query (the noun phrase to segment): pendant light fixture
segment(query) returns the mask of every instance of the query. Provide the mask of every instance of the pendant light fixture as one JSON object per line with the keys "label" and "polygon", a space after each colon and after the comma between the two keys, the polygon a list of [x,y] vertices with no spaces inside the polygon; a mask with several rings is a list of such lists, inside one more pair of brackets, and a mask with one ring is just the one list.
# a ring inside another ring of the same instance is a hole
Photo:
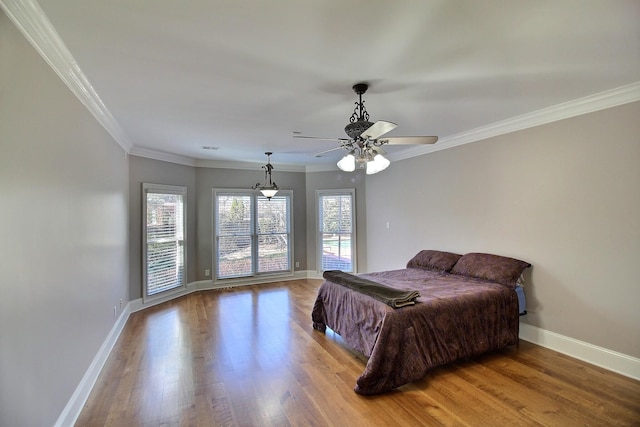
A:
{"label": "pendant light fixture", "polygon": [[272,182],[272,170],[274,169],[270,162],[270,157],[272,154],[272,152],[264,152],[267,156],[267,164],[261,167],[265,170],[265,183],[263,184],[258,183],[251,189],[258,189],[269,200],[274,197],[279,189],[275,182]]}

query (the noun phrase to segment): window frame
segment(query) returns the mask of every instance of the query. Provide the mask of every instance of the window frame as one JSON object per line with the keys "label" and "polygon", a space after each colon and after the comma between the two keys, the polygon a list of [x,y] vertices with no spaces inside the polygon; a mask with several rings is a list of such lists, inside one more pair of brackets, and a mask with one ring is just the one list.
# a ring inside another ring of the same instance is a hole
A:
{"label": "window frame", "polygon": [[344,196],[346,195],[351,197],[351,259],[352,271],[349,273],[357,274],[357,258],[356,207],[356,193],[355,188],[349,188],[347,189],[330,189],[316,190],[316,253],[317,271],[321,276],[323,271],[323,242],[321,226],[322,222],[321,213],[321,209],[322,205],[321,200],[322,197],[338,196]]}
{"label": "window frame", "polygon": [[[293,201],[293,190],[279,190],[275,198],[286,196],[287,202],[287,220],[288,251],[287,262],[290,269],[273,272],[259,272],[258,239],[262,234],[258,233],[259,222],[258,199],[267,199],[260,192],[253,190],[240,189],[212,188],[212,213],[211,218],[212,230],[211,234],[212,238],[212,281],[216,284],[243,281],[251,281],[258,278],[270,277],[288,277],[294,275],[294,224]],[[251,196],[251,236],[252,248],[251,252],[252,260],[252,269],[251,274],[219,278],[218,239],[217,229],[218,213],[218,195],[224,195]]]}
{"label": "window frame", "polygon": [[[187,187],[149,183],[142,183],[142,287],[142,297],[144,303],[164,298],[168,295],[176,294],[185,290],[187,286],[187,274],[188,266],[187,261],[188,257],[187,250],[188,246],[187,237]],[[148,271],[148,245],[149,247],[147,220],[148,199],[147,195],[150,193],[177,195],[182,196],[182,239],[177,241],[181,242],[182,250],[182,274],[180,284],[156,293],[149,294]]]}

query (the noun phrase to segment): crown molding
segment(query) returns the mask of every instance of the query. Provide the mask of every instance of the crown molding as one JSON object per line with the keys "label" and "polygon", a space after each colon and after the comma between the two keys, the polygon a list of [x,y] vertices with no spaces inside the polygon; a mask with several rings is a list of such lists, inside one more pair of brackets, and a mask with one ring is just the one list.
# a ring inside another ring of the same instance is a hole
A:
{"label": "crown molding", "polygon": [[106,107],[88,79],[84,74],[38,3],[34,0],[0,0],[0,5],[10,19],[28,41],[81,102],[124,150],[128,153],[133,145],[125,133]]}
{"label": "crown molding", "polygon": [[305,172],[321,172],[336,171],[340,172],[340,170],[337,166],[337,162],[333,161],[331,163],[323,164],[306,165]]}
{"label": "crown molding", "polygon": [[[466,144],[475,142],[529,128],[546,124],[581,115],[634,102],[640,101],[640,82],[635,82],[621,87],[587,96],[550,107],[542,109],[456,134],[441,138],[436,144],[419,146],[405,150],[401,153],[388,156],[391,161],[398,161]],[[322,172],[339,170],[335,164],[307,165],[303,170],[307,172]],[[205,161],[196,161],[197,166],[208,167],[227,167],[238,169],[244,167],[223,166],[221,162]]]}
{"label": "crown molding", "polygon": [[[252,170],[259,169],[265,162],[228,161],[226,160],[215,160],[195,159],[153,149],[134,146],[128,154],[136,156],[201,168],[229,169],[242,170]],[[275,163],[274,169],[280,172],[313,172],[338,171],[337,165],[333,164],[308,165],[288,164]]]}
{"label": "crown molding", "polygon": [[[251,162],[235,161],[213,160],[203,160],[199,159],[195,161],[195,167],[225,169],[255,170],[257,168],[259,169],[265,162]],[[306,167],[303,165],[274,163],[274,170],[281,172],[306,172]]]}
{"label": "crown molding", "polygon": [[[80,68],[36,0],[0,0],[0,5],[10,19],[28,41],[81,102],[124,150],[133,155],[198,167],[208,167],[242,169],[254,169],[255,163],[198,160],[182,156],[134,146],[119,124],[112,115]],[[525,114],[442,138],[435,145],[417,146],[389,156],[390,161],[397,161],[478,141],[497,136],[632,102],[640,101],[640,81],[631,84]],[[332,165],[280,165],[279,170],[314,172],[338,170]]]}
{"label": "crown molding", "polygon": [[191,158],[166,152],[161,151],[142,147],[135,146],[130,150],[129,154],[135,156],[158,160],[190,166],[196,166],[196,160]]}
{"label": "crown molding", "polygon": [[401,160],[470,143],[505,134],[597,111],[633,102],[640,101],[640,81],[620,87],[588,96],[504,120],[456,134],[441,138],[436,144],[432,145],[417,146],[392,156],[388,158],[393,161]]}

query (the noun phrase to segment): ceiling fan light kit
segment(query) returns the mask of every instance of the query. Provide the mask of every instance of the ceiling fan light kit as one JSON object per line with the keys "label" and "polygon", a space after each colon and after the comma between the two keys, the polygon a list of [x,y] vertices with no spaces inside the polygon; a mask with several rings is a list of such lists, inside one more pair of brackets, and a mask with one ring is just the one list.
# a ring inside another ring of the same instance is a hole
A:
{"label": "ceiling fan light kit", "polygon": [[352,151],[341,159],[337,164],[337,165],[342,171],[351,172],[356,169],[356,165],[360,168],[366,168],[366,174],[374,174],[385,169],[390,165],[390,161],[381,154],[371,149],[360,150],[356,158],[356,150]]}
{"label": "ceiling fan light kit", "polygon": [[[344,130],[350,139],[338,138],[340,147],[316,153],[316,157],[331,151],[345,149],[349,152],[337,164],[338,168],[346,172],[353,172],[358,164],[360,168],[366,168],[366,174],[374,174],[387,168],[391,162],[381,154],[385,152],[379,147],[385,144],[395,145],[400,144],[406,145],[411,144],[432,144],[438,141],[438,137],[434,136],[393,137],[378,139],[398,126],[394,123],[386,121],[377,121],[373,123],[369,121],[369,114],[366,110],[362,96],[368,89],[368,83],[357,83],[352,88],[358,96],[353,113],[350,117],[350,123],[345,126]],[[304,136],[295,133],[294,138],[321,139],[330,139]]]}
{"label": "ceiling fan light kit", "polygon": [[276,195],[279,189],[275,182],[272,181],[272,171],[274,168],[270,162],[270,156],[274,153],[270,152],[264,152],[267,156],[267,164],[261,167],[265,170],[265,184],[256,183],[251,189],[258,190],[269,200]]}

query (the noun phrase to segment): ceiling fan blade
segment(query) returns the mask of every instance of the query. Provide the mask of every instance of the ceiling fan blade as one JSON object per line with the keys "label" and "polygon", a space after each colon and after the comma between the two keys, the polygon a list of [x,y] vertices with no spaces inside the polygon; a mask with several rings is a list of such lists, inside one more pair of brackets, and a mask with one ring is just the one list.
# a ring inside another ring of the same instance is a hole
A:
{"label": "ceiling fan blade", "polygon": [[338,147],[334,148],[309,155],[315,157],[320,157],[324,154],[334,151],[341,150],[344,148],[342,147]]}
{"label": "ceiling fan blade", "polygon": [[397,124],[391,122],[383,121],[377,121],[368,128],[363,132],[362,131],[361,137],[371,139],[376,139],[394,129],[397,127]]}
{"label": "ceiling fan blade", "polygon": [[405,145],[428,144],[435,144],[438,140],[438,136],[405,136],[403,137],[391,137],[378,140],[378,143],[384,144],[395,145]]}
{"label": "ceiling fan blade", "polygon": [[349,141],[349,139],[347,138],[329,138],[321,137],[307,136],[297,135],[293,135],[293,138],[310,139],[318,140],[335,141]]}

